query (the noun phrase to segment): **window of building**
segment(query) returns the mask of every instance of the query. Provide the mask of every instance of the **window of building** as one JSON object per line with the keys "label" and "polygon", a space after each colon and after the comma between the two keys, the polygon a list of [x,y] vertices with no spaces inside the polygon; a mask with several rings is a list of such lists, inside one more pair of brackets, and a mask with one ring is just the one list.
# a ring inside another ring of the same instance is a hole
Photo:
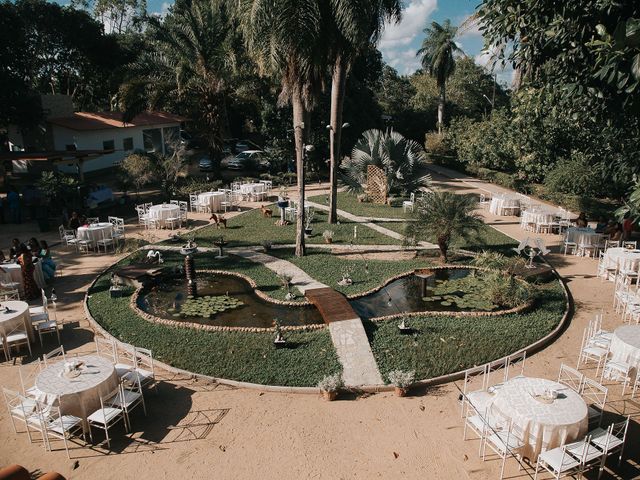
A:
{"label": "window of building", "polygon": [[103,141],[103,150],[115,150],[115,141],[113,140],[105,140],[107,141]]}
{"label": "window of building", "polygon": [[133,139],[132,137],[128,137],[123,139],[123,150],[125,151],[129,151],[133,150]]}
{"label": "window of building", "polygon": [[143,143],[145,151],[150,152],[157,152],[162,153],[162,134],[160,128],[152,129],[143,130]]}

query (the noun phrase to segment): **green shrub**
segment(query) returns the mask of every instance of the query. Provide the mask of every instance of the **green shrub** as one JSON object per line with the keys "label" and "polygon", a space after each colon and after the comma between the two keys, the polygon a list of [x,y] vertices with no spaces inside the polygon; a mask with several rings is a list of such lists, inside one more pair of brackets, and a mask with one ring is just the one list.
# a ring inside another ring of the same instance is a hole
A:
{"label": "green shrub", "polygon": [[437,156],[445,156],[451,154],[451,149],[446,134],[440,134],[436,132],[427,132],[425,135],[425,148],[428,153],[429,154]]}
{"label": "green shrub", "polygon": [[561,159],[546,175],[544,183],[549,191],[577,195],[594,196],[603,194],[602,185],[603,173],[600,166],[590,156],[580,152],[573,151],[570,158],[566,159]]}
{"label": "green shrub", "polygon": [[510,275],[505,275],[501,272],[495,271],[483,273],[485,284],[485,291],[488,297],[493,303],[503,307],[512,308],[517,307],[526,303],[532,298],[533,290],[529,285],[519,281],[514,277]]}
{"label": "green shrub", "polygon": [[222,186],[222,181],[218,180],[214,180],[208,181],[204,178],[190,178],[190,179],[178,186],[175,191],[175,195],[179,198],[184,199],[188,199],[190,194],[197,192],[215,191]]}

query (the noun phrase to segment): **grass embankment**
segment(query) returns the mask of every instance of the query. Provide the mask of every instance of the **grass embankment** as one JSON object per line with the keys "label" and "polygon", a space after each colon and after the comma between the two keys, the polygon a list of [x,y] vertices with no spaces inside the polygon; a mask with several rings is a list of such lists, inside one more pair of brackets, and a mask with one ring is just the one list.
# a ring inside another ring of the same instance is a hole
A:
{"label": "grass embankment", "polygon": [[[402,206],[402,201],[397,202],[399,206],[394,206],[383,204],[377,204],[366,202],[359,202],[356,195],[345,192],[338,192],[338,201],[337,205],[338,209],[342,210],[357,216],[377,218],[396,218],[401,219],[410,217],[410,212],[404,212]],[[321,195],[308,198],[317,203],[328,206],[329,202],[328,195]]]}
{"label": "grass embankment", "polygon": [[[268,207],[273,210],[274,218],[264,218],[259,209],[244,213],[228,220],[226,229],[218,229],[213,225],[202,228],[189,234],[194,236],[195,242],[202,246],[213,247],[213,241],[222,235],[228,243],[227,248],[261,245],[263,241],[270,241],[274,244],[295,244],[296,225],[279,226],[275,225],[279,217],[279,210],[274,204]],[[328,229],[334,232],[333,242],[337,244],[348,244],[352,241],[355,223],[341,218],[339,224],[331,225],[327,223],[327,212],[316,210],[312,225],[312,236],[305,241],[312,244],[324,243],[323,232]],[[358,225],[357,244],[374,244],[399,245],[401,241],[379,233],[363,225]]]}
{"label": "grass embankment", "polygon": [[101,277],[91,290],[88,302],[89,309],[95,320],[114,336],[122,341],[153,350],[154,357],[173,366],[196,373],[241,381],[264,384],[294,386],[315,386],[324,376],[342,371],[327,329],[304,332],[290,332],[285,335],[292,348],[275,349],[272,343],[274,337],[272,333],[211,332],[152,324],[138,316],[129,306],[129,296],[111,299],[108,291],[110,283],[108,273]]}
{"label": "grass embankment", "polygon": [[491,317],[453,317],[442,315],[427,317],[412,317],[407,320],[408,325],[415,330],[414,335],[400,335],[397,326],[399,319],[377,322],[364,321],[373,352],[383,377],[393,370],[415,370],[417,379],[431,378],[458,371],[497,359],[523,348],[550,333],[558,324],[564,312],[565,300],[562,289],[558,282],[554,281],[539,287],[538,298],[534,309],[526,313]]}

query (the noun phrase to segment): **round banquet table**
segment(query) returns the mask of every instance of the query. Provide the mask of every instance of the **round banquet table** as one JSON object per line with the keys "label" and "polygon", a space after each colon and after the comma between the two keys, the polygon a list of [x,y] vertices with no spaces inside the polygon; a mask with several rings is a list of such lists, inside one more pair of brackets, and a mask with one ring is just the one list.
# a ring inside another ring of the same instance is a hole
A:
{"label": "round banquet table", "polygon": [[[525,377],[517,377],[505,383],[496,391],[495,396],[491,404],[492,411],[512,421],[513,427],[522,432],[524,443],[522,455],[534,462],[543,449],[551,449],[582,438],[588,432],[588,416],[587,405],[580,395],[569,388],[554,381],[539,378]],[[544,393],[546,389],[559,391],[559,397],[551,403],[546,403],[534,396]]]}
{"label": "round banquet table", "polygon": [[77,229],[77,238],[80,240],[87,240],[95,242],[103,239],[103,235],[107,238],[112,237],[113,231],[113,225],[109,222],[101,222],[86,226],[82,226]]}
{"label": "round banquet table", "polygon": [[83,428],[87,433],[88,429],[87,417],[100,408],[100,396],[104,396],[118,387],[119,380],[113,363],[108,359],[95,355],[87,355],[74,358],[74,361],[84,362],[80,375],[74,378],[68,378],[63,374],[66,361],[57,362],[41,371],[36,378],[35,385],[41,393],[37,399],[53,406],[59,395],[61,413],[77,416],[83,420]]}
{"label": "round banquet table", "polygon": [[265,190],[265,185],[262,183],[247,183],[249,184],[244,184],[240,185],[240,192],[243,194],[249,194],[249,195],[257,193],[264,192]]}
{"label": "round banquet table", "polygon": [[149,218],[157,220],[163,225],[166,219],[171,218],[180,218],[180,210],[179,205],[171,204],[161,204],[159,205],[155,205],[150,207],[148,211]]}
{"label": "round banquet table", "polygon": [[497,195],[492,198],[489,208],[490,213],[497,215],[506,215],[505,210],[507,208],[511,209],[509,213],[513,214],[517,213],[513,210],[519,208],[520,204],[520,201],[518,197],[511,195]]}
{"label": "round banquet table", "polygon": [[529,224],[552,224],[555,220],[555,213],[547,211],[533,210],[527,210],[522,212],[521,213],[522,219],[521,226],[525,226]]}
{"label": "round banquet table", "polygon": [[[19,263],[2,263],[0,266],[3,270],[9,273],[12,282],[18,283],[18,290],[20,295],[24,296],[24,286],[21,267]],[[40,260],[34,261],[34,279],[39,288],[43,289],[47,286],[44,277]]]}
{"label": "round banquet table", "polygon": [[607,268],[615,268],[617,264],[621,268],[629,270],[632,269],[637,269],[640,262],[640,250],[629,250],[623,247],[614,247],[607,249],[601,263],[601,271],[597,273],[601,275],[605,273]]}
{"label": "round banquet table", "polygon": [[[34,332],[30,322],[29,307],[28,302],[12,300],[0,302],[2,306],[0,310],[0,330],[5,334],[9,334],[12,330],[20,325],[24,326],[30,341],[34,342]],[[4,306],[9,307],[10,312],[4,312]]]}
{"label": "round banquet table", "polygon": [[221,210],[221,203],[225,198],[225,192],[205,192],[198,195],[198,203],[201,205],[206,205],[210,207],[210,212],[217,212]]}
{"label": "round banquet table", "polygon": [[596,233],[594,229],[588,228],[583,228],[571,227],[567,229],[566,237],[568,242],[573,242],[578,244],[591,245],[597,244],[602,234]]}
{"label": "round banquet table", "polygon": [[630,364],[637,370],[640,366],[640,325],[625,325],[618,328],[614,331],[611,339],[610,350],[613,360]]}

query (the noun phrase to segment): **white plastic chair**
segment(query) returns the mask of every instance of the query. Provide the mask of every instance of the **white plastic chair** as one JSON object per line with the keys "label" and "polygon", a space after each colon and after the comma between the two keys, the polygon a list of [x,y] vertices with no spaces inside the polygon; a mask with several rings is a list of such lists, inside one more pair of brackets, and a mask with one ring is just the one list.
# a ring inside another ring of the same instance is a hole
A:
{"label": "white plastic chair", "polygon": [[518,451],[524,447],[524,443],[515,433],[512,429],[512,422],[509,421],[505,430],[493,429],[486,431],[482,453],[482,459],[485,460],[486,456],[486,448],[487,446],[497,454],[502,460],[500,475],[500,480],[503,478],[506,458],[510,456],[519,457]]}
{"label": "white plastic chair", "polygon": [[410,193],[410,198],[407,202],[407,200],[403,201],[403,212],[406,212],[408,208],[412,213],[414,209],[415,199],[415,193]]}
{"label": "white plastic chair", "polygon": [[596,419],[598,420],[598,427],[601,423],[608,394],[608,388],[593,380],[587,377],[584,377],[580,392],[581,396],[587,401],[588,409],[588,417],[589,423]]}
{"label": "white plastic chair", "polygon": [[[68,440],[79,436],[83,431],[83,423],[81,418],[72,415],[62,414],[59,406],[47,406],[40,409],[42,424],[42,431],[45,437],[45,443],[50,451],[52,451],[50,438],[54,438],[63,440],[66,453],[69,459],[71,459],[68,446]],[[59,405],[59,400],[53,403]]]}
{"label": "white plastic chair", "polygon": [[121,393],[120,397],[115,399],[113,403],[114,406],[122,408],[124,412],[126,425],[129,431],[132,430],[131,425],[130,414],[137,406],[141,405],[143,409],[145,416],[147,415],[146,406],[142,390],[142,385],[140,380],[136,371],[133,372],[136,377],[135,381],[131,382],[122,381],[121,386]]}
{"label": "white plastic chair", "polygon": [[582,364],[586,364],[590,361],[597,362],[596,376],[597,378],[601,366],[608,356],[608,349],[596,346],[590,343],[589,330],[588,328],[583,331],[583,337],[577,365],[578,370]]}
{"label": "white plastic chair", "polygon": [[35,398],[39,396],[41,392],[35,385],[35,379],[42,369],[42,364],[39,358],[34,362],[20,365],[19,369],[19,373],[22,390],[22,392],[26,397]]}
{"label": "white plastic chair", "polygon": [[606,378],[606,379],[622,383],[623,387],[622,392],[622,396],[624,396],[627,386],[632,382],[632,373],[634,368],[631,364],[624,362],[610,359],[606,361],[602,370],[601,381]]}
{"label": "white plastic chair", "polygon": [[198,211],[198,204],[199,206],[198,199],[198,194],[189,194],[189,208],[192,213],[197,213]]}
{"label": "white plastic chair", "polygon": [[[461,416],[464,416],[465,410],[465,406],[470,406],[477,413],[485,412],[488,405],[491,400],[491,396],[487,391],[488,386],[487,383],[488,380],[487,371],[488,364],[471,368],[466,370],[464,380],[461,398]],[[481,384],[479,389],[477,384],[474,390],[469,391],[470,387],[470,383],[477,377],[481,379]]]}
{"label": "white plastic chair", "polygon": [[120,385],[103,396],[100,396],[100,409],[95,411],[86,418],[89,425],[89,430],[91,441],[93,441],[91,428],[95,427],[105,431],[107,445],[110,449],[110,443],[109,430],[122,420],[127,430],[127,423],[124,414],[124,410],[117,405],[123,403],[122,398],[122,391]]}
{"label": "white plastic chair", "polygon": [[64,348],[61,344],[60,346],[52,350],[43,356],[43,360],[45,367],[49,366],[60,361],[66,361],[66,354]]}
{"label": "white plastic chair", "polygon": [[544,469],[551,473],[555,479],[568,476],[572,476],[581,472],[581,462],[585,455],[588,444],[582,444],[582,451],[578,453],[578,458],[576,458],[567,450],[571,445],[567,445],[542,452],[538,457],[535,470],[534,480],[537,479],[540,468]]}
{"label": "white plastic chair", "polygon": [[134,350],[133,365],[133,369],[122,376],[123,380],[130,383],[136,382],[140,382],[141,386],[154,385],[154,390],[156,386],[155,379],[155,372],[153,360],[153,355],[151,350],[139,347],[135,347]]}
{"label": "white plastic chair", "polygon": [[28,418],[33,415],[35,408],[35,400],[27,398],[15,391],[2,387],[3,394],[9,417],[11,421],[14,433],[18,433],[16,425],[16,421],[23,423],[27,431],[30,442],[33,442],[30,431],[27,425]]}
{"label": "white plastic chair", "polygon": [[32,354],[31,346],[26,328],[21,322],[19,325],[17,325],[11,330],[5,334],[4,341],[6,345],[6,352],[8,360],[12,359],[11,358],[11,348],[14,347],[18,348],[23,345],[27,345],[30,357]]}
{"label": "white plastic chair", "polygon": [[584,375],[580,372],[562,363],[560,367],[559,373],[558,377],[557,382],[568,387],[577,393],[581,393],[582,389],[582,384],[584,379]]}
{"label": "white plastic chair", "polygon": [[625,421],[611,424],[608,429],[598,428],[589,433],[591,440],[591,444],[603,452],[604,456],[600,469],[601,474],[607,459],[610,455],[619,451],[618,464],[620,466],[623,455],[630,418],[628,415]]}

